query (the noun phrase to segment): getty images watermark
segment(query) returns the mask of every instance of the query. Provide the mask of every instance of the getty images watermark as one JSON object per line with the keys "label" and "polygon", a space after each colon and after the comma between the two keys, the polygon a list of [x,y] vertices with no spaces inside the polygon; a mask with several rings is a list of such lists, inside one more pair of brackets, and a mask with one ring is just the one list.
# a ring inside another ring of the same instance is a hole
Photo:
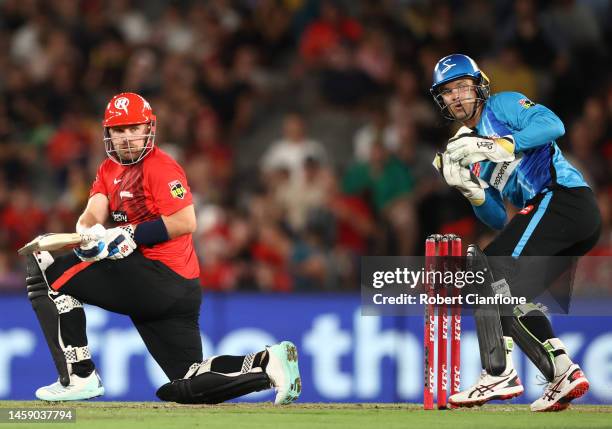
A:
{"label": "getty images watermark", "polygon": [[491,289],[498,292],[491,295],[485,290],[486,296],[476,292],[463,294],[455,294],[452,288],[461,289],[468,287],[489,287],[491,282],[485,283],[487,278],[486,268],[481,271],[445,271],[435,270],[427,271],[423,268],[415,272],[405,267],[397,267],[390,271],[381,270],[373,272],[371,283],[373,288],[377,289],[390,288],[407,288],[413,291],[419,288],[437,287],[446,289],[446,294],[441,294],[439,289],[433,293],[422,292],[416,294],[407,292],[389,296],[382,292],[376,293],[372,296],[372,300],[375,305],[389,304],[393,305],[416,304],[458,305],[493,304],[523,304],[527,302],[525,297],[515,297],[495,289]]}
{"label": "getty images watermark", "polygon": [[422,315],[424,305],[444,305],[470,308],[476,305],[493,304],[514,306],[529,302],[525,296],[512,296],[506,282],[491,282],[491,276],[487,268],[477,269],[466,269],[465,258],[457,257],[436,258],[426,267],[424,257],[363,257],[362,261],[361,280],[362,302],[362,315]]}

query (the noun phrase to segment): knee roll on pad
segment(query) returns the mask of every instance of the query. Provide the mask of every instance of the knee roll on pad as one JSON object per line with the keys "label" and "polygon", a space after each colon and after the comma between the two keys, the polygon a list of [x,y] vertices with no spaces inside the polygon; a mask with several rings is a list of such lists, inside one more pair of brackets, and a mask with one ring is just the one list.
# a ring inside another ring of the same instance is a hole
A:
{"label": "knee roll on pad", "polygon": [[242,374],[237,376],[229,376],[212,372],[206,372],[192,378],[175,380],[164,385],[159,388],[156,393],[157,397],[161,400],[186,404],[216,404],[254,392],[270,388],[271,384],[267,375],[263,372]]}
{"label": "knee roll on pad", "polygon": [[544,310],[543,306],[531,303],[518,305],[514,309],[514,315],[511,326],[511,334],[514,340],[535,366],[539,369],[546,379],[550,382],[554,379],[555,369],[554,362],[554,358],[550,350],[532,334],[526,326],[521,320],[524,316],[545,316]]}

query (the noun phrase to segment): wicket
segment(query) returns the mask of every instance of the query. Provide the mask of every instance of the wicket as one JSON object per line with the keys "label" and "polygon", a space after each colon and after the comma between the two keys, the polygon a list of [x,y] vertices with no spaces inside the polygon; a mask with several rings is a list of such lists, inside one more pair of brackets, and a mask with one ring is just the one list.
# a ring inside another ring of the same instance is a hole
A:
{"label": "wicket", "polygon": [[[424,331],[424,409],[429,410],[433,409],[435,324],[437,318],[438,343],[437,358],[437,409],[447,409],[448,381],[448,307],[444,304],[437,307],[437,316],[433,304],[426,304],[425,308]],[[456,261],[448,256],[462,256],[462,243],[460,238],[453,234],[433,234],[428,237],[425,244],[425,272],[437,271],[457,270]],[[451,395],[458,392],[460,387],[460,347],[461,325],[461,307],[457,305],[451,305],[451,336],[450,359],[451,363],[450,378],[451,382],[450,391]],[[436,288],[437,284],[430,284],[426,282],[424,286],[428,296],[434,297],[434,292],[437,288],[439,296],[446,297],[447,290],[443,287]],[[460,291],[456,288],[452,288],[452,294],[457,295]],[[455,266],[450,266],[451,262]]]}

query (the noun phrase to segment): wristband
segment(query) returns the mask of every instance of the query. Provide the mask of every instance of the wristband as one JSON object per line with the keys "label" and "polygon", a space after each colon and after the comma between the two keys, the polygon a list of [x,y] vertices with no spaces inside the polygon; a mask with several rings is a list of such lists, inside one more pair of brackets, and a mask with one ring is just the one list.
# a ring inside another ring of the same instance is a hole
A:
{"label": "wristband", "polygon": [[134,233],[134,240],[137,245],[145,245],[149,246],[164,242],[170,239],[165,225],[162,218],[158,216],[158,218],[138,224]]}

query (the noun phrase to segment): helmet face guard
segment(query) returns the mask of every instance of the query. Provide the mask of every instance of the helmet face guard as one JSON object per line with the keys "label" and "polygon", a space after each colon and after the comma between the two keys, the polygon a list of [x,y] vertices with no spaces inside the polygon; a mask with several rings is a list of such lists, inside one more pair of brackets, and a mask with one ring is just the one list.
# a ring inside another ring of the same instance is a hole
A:
{"label": "helmet face guard", "polygon": [[442,87],[448,83],[463,78],[471,78],[475,83],[468,88],[474,89],[476,96],[471,99],[464,99],[460,101],[474,100],[474,106],[471,113],[467,115],[467,111],[462,102],[462,106],[467,116],[462,121],[469,120],[473,118],[479,106],[485,102],[490,96],[490,89],[489,80],[470,57],[460,54],[453,54],[439,60],[434,70],[433,77],[433,83],[430,91],[444,118],[451,120],[457,120],[444,100]]}
{"label": "helmet face guard", "polygon": [[[103,122],[104,131],[103,138],[106,153],[109,158],[120,165],[130,165],[138,163],[152,151],[155,142],[156,124],[156,118],[149,104],[144,98],[137,94],[133,93],[122,93],[113,97],[107,105]],[[121,127],[142,124],[148,124],[146,134],[136,135],[128,135],[111,137],[109,129],[115,127]],[[131,141],[145,139],[142,149],[132,145]],[[120,144],[120,151],[115,145]],[[124,156],[120,155],[124,151]]]}
{"label": "helmet face guard", "polygon": [[[150,153],[154,146],[155,136],[155,121],[152,121],[149,125],[149,133],[138,135],[131,135],[111,138],[110,134],[109,127],[104,127],[104,138],[105,150],[108,157],[115,162],[121,165],[130,165],[138,163],[140,161]],[[121,151],[117,150],[112,140],[125,142],[125,149],[129,152],[129,156],[125,157],[121,157]],[[145,145],[141,148],[132,147],[131,140],[140,140],[145,138]]]}

